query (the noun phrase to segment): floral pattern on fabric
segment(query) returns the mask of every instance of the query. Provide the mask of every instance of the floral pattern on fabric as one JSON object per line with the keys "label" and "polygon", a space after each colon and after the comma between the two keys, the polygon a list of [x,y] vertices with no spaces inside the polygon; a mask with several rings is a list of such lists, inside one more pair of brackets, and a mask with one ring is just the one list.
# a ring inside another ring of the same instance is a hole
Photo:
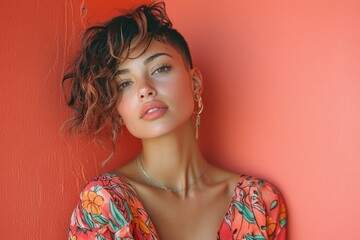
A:
{"label": "floral pattern on fabric", "polygon": [[[69,240],[82,240],[86,239],[107,240],[159,240],[154,226],[133,188],[123,179],[112,173],[106,173],[94,179],[87,184],[80,195],[80,200],[71,217],[69,231]],[[248,176],[240,176],[231,200],[228,205],[227,211],[218,230],[217,240],[286,240],[286,211],[285,204],[281,195],[272,185],[262,180]]]}
{"label": "floral pattern on fabric", "polygon": [[218,232],[217,240],[243,239],[248,240],[286,240],[286,210],[284,201],[279,191],[271,185],[265,181],[248,176],[241,176],[235,190],[227,212],[221,225]]}
{"label": "floral pattern on fabric", "polygon": [[135,239],[157,239],[157,235],[153,226],[148,216],[144,210],[134,190],[123,180],[119,178],[114,174],[105,174],[94,179],[87,184],[80,196],[80,200],[71,217],[69,231],[69,239],[75,239],[79,240],[84,239],[106,240],[111,239],[124,239],[128,240]]}

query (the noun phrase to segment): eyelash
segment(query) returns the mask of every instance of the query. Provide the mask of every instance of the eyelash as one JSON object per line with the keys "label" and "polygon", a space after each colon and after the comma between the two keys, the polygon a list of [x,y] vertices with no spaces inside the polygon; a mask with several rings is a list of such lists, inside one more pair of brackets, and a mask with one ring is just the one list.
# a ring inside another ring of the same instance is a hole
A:
{"label": "eyelash", "polygon": [[125,89],[127,87],[131,85],[133,83],[130,81],[124,80],[126,81],[122,81],[119,85],[118,88],[120,91]]}
{"label": "eyelash", "polygon": [[164,65],[160,67],[155,70],[152,74],[156,74],[165,72],[169,72],[171,70],[171,66],[167,65]]}
{"label": "eyelash", "polygon": [[[171,66],[167,65],[163,65],[165,66],[162,66],[156,69],[152,74],[157,74],[165,72],[169,72],[171,70]],[[122,81],[119,85],[118,88],[120,91],[123,90],[132,84],[132,82],[127,80]]]}

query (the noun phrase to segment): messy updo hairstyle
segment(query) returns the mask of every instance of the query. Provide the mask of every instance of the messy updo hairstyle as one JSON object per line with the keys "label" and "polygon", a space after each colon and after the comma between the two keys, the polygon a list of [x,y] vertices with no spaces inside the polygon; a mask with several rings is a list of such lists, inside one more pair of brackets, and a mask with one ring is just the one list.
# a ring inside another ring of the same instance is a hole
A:
{"label": "messy updo hairstyle", "polygon": [[146,50],[153,39],[170,45],[176,49],[181,55],[186,66],[192,69],[192,62],[190,52],[187,43],[183,37],[179,32],[172,28],[172,24],[167,15],[165,9],[165,5],[162,1],[151,5],[143,5],[128,13],[116,17],[105,24],[88,28],[83,35],[81,48],[63,79],[62,84],[63,89],[68,106],[73,109],[73,117],[63,124],[72,133],[79,135],[91,135],[97,138],[101,132],[106,131],[111,139],[113,150],[114,150],[116,140],[121,128],[121,119],[116,109],[119,99],[118,88],[118,84],[115,80],[116,71],[119,64],[126,59],[128,59],[131,53],[138,48]]}

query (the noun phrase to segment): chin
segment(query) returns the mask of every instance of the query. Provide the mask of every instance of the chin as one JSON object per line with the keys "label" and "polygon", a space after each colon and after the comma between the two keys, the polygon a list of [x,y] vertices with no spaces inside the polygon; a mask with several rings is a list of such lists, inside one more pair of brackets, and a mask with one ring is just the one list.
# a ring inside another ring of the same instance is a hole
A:
{"label": "chin", "polygon": [[170,133],[171,131],[172,133],[173,128],[171,128],[164,126],[152,126],[145,129],[144,128],[132,130],[128,129],[128,130],[130,133],[132,135],[137,138],[142,139],[150,139],[157,138]]}
{"label": "chin", "polygon": [[171,125],[167,125],[161,124],[149,127],[152,129],[148,129],[140,131],[137,128],[137,131],[131,132],[130,132],[133,136],[138,138],[141,139],[153,139],[173,134],[175,135],[178,134],[182,134],[188,131],[190,133],[192,125],[192,122],[191,119],[188,120],[184,122],[180,122],[177,124],[173,122],[172,123]]}

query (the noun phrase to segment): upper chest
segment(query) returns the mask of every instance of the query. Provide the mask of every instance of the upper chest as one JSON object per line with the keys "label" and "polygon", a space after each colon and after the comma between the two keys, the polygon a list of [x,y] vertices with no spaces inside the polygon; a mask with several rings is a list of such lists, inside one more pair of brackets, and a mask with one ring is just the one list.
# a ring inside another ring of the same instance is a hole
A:
{"label": "upper chest", "polygon": [[229,190],[228,184],[221,184],[201,191],[195,191],[191,193],[192,195],[185,198],[180,198],[173,193],[165,192],[162,190],[150,188],[139,189],[139,197],[146,211],[158,234],[160,239],[171,239],[175,240],[180,239],[192,239],[203,240],[216,239],[217,232],[221,224],[228,209],[233,192]]}

